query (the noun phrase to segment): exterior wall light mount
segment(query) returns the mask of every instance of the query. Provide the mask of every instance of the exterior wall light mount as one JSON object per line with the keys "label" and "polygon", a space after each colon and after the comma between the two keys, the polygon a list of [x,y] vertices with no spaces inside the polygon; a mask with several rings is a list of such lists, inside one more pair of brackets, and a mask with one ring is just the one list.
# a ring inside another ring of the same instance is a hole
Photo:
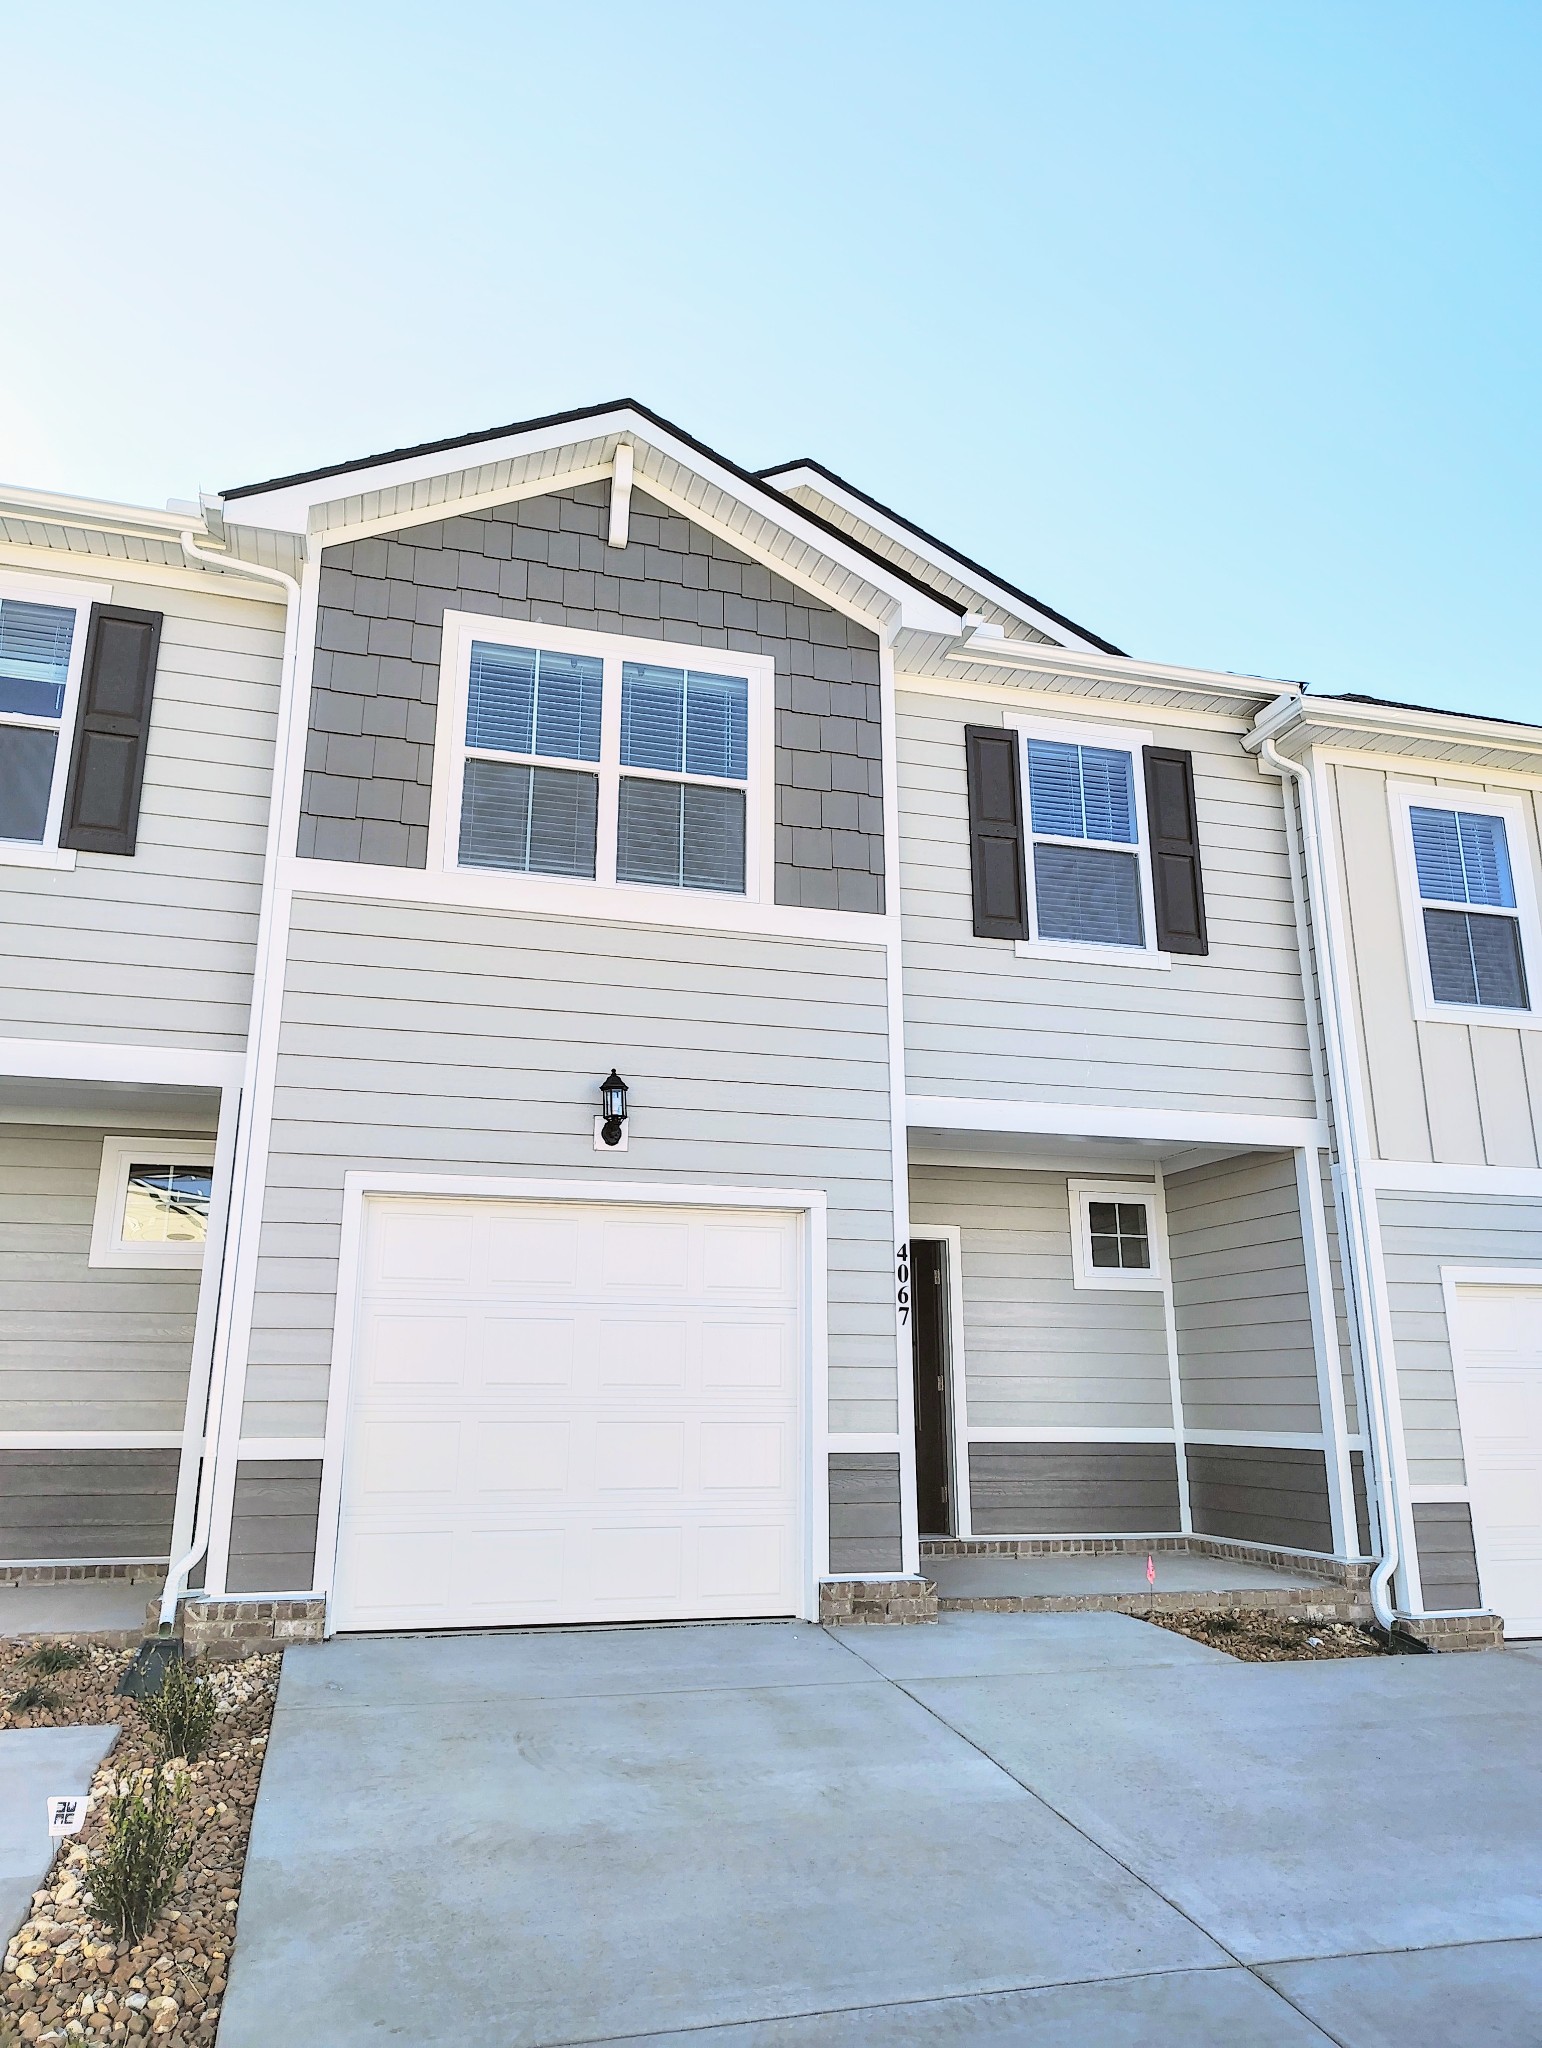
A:
{"label": "exterior wall light mount", "polygon": [[614,1068],[600,1085],[601,1113],[595,1120],[595,1149],[627,1149],[627,1085]]}

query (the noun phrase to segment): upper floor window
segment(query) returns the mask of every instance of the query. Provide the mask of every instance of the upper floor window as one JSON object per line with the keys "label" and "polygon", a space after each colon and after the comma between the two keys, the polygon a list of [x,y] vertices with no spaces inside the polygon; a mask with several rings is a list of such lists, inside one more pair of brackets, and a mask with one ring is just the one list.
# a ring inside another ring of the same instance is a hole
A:
{"label": "upper floor window", "polygon": [[72,707],[84,636],[83,607],[26,595],[12,595],[0,584],[0,844],[23,850],[57,844],[68,750],[66,712]]}
{"label": "upper floor window", "polygon": [[1519,908],[1504,817],[1483,811],[1410,804],[1409,815],[1431,990],[1436,1003],[1513,1010],[1530,1008]]}
{"label": "upper floor window", "polygon": [[469,869],[755,898],[771,863],[760,841],[770,818],[769,774],[772,667],[769,659],[464,615],[446,617],[446,669],[453,686],[441,715],[441,743],[452,767],[442,790],[444,864]]}
{"label": "upper floor window", "polygon": [[1039,936],[1053,940],[1135,947],[1145,945],[1133,756],[1123,750],[1029,737],[1027,745],[1034,891]]}

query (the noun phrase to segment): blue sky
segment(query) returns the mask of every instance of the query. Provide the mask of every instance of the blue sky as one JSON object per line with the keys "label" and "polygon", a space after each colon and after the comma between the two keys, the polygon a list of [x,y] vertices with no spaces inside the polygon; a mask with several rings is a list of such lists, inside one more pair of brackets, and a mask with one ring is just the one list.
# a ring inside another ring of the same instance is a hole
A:
{"label": "blue sky", "polygon": [[0,322],[0,477],[146,503],[622,395],[635,396],[751,467],[809,453],[1132,653],[1542,721],[1537,665],[1542,10],[1531,4],[1121,4],[651,5],[72,7],[7,10],[5,317]]}

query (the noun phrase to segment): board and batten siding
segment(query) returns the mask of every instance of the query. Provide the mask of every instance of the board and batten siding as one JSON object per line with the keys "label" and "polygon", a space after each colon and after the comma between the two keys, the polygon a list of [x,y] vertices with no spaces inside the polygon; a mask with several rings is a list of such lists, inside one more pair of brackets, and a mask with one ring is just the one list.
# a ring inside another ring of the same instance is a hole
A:
{"label": "board and batten siding", "polygon": [[[1342,892],[1361,1048],[1362,1081],[1378,1158],[1407,1162],[1526,1168],[1542,1165],[1542,1032],[1497,1025],[1422,1021],[1415,1017],[1397,874],[1388,783],[1426,783],[1445,798],[1460,793],[1480,806],[1486,788],[1480,778],[1428,773],[1428,765],[1413,762],[1389,772],[1375,766],[1339,762],[1330,767],[1341,858]],[[1526,846],[1511,847],[1512,859],[1538,868],[1537,792],[1525,796],[1529,827]]]}
{"label": "board and batten siding", "polygon": [[[1110,957],[1107,965],[1018,956],[1012,943],[973,937],[964,740],[965,724],[1003,724],[1001,706],[904,689],[898,691],[898,759],[908,1087],[917,1094],[1300,1117],[1315,1113],[1306,1016],[1279,782],[1263,776],[1232,734],[1163,724],[1152,729],[1158,744],[1193,749],[1210,945],[1209,957],[1173,956],[1169,970]],[[1083,724],[1140,725],[1139,707],[1121,706],[1117,716],[1068,698],[1062,715]]]}
{"label": "board and batten siding", "polygon": [[[352,1169],[573,1179],[601,1191],[614,1180],[824,1189],[828,1195],[830,1428],[890,1432],[897,1426],[892,1179],[884,949],[387,903],[300,895],[295,900],[244,1418],[246,1436],[315,1436],[325,1424],[344,1174]],[[628,1151],[600,1158],[592,1143],[599,1081],[614,1063],[631,1086]]]}
{"label": "board and batten siding", "polygon": [[1415,1485],[1462,1485],[1466,1482],[1456,1390],[1441,1278],[1442,1266],[1542,1267],[1542,1201],[1520,1197],[1382,1191],[1377,1198],[1410,1480]]}
{"label": "board and batten siding", "polygon": [[1196,1429],[1312,1433],[1323,1429],[1301,1219],[1293,1154],[1245,1155],[1165,1177],[1173,1292],[1185,1425]]}
{"label": "board and batten siding", "polygon": [[917,1166],[910,1173],[911,1229],[919,1237],[929,1225],[954,1225],[960,1230],[968,1424],[973,1428],[1076,1427],[1172,1427],[1171,1388],[1161,1291],[1082,1289],[1074,1285],[1067,1176],[1055,1172]]}
{"label": "board and batten siding", "polygon": [[[207,590],[124,581],[113,588],[113,602],[164,613],[135,854],[130,859],[81,851],[72,871],[0,866],[0,1035],[231,1050],[245,1045],[259,908],[284,625],[283,605],[224,594]],[[102,563],[83,557],[69,572],[100,580]]]}
{"label": "board and batten siding", "polygon": [[88,1260],[104,1133],[99,1128],[0,1123],[0,1432],[66,1433],[181,1430],[200,1279],[199,1272],[90,1267]]}

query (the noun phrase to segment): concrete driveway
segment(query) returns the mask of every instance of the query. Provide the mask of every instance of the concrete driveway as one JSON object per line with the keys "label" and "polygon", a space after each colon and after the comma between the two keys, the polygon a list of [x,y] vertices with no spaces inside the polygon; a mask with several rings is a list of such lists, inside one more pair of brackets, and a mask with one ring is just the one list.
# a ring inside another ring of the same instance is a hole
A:
{"label": "concrete driveway", "polygon": [[609,2042],[704,2048],[969,2048],[981,2042],[1043,2048],[1305,2048],[1534,2048],[1542,2038],[1542,1651],[1257,1667],[1116,1614],[966,1615],[925,1628],[824,1631],[776,1624],[341,1642],[289,1651],[250,1851],[222,2048],[271,2048],[276,2040],[478,2048]]}

